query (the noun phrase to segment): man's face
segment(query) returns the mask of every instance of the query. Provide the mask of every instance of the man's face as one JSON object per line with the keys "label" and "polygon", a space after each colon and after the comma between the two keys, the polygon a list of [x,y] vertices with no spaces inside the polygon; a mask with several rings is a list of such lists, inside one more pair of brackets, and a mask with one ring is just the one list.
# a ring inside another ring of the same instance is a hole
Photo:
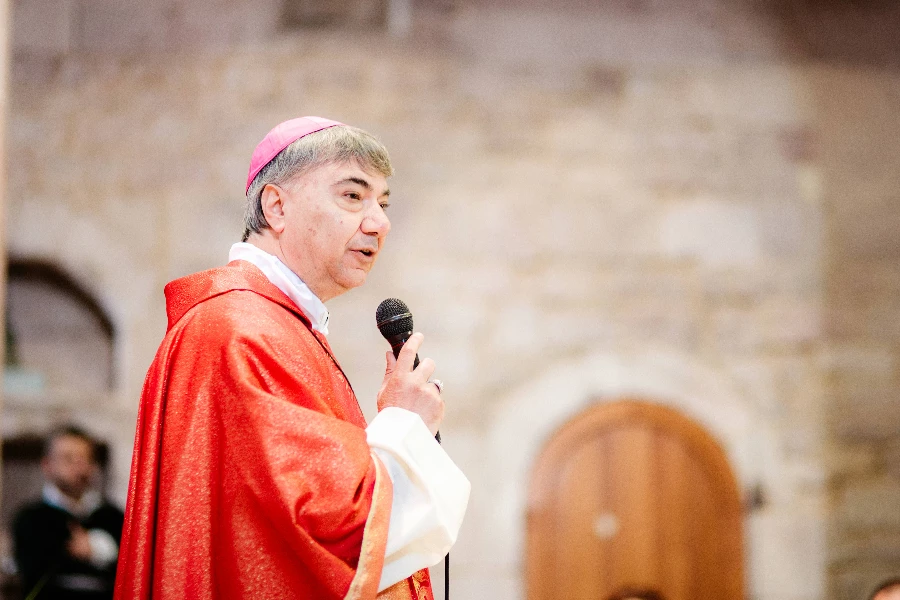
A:
{"label": "man's face", "polygon": [[48,455],[42,460],[42,468],[46,478],[68,496],[76,500],[80,500],[84,493],[89,489],[96,471],[96,465],[93,459],[92,446],[85,440],[76,436],[65,435],[56,438],[52,443]]}
{"label": "man's face", "polygon": [[279,237],[281,255],[287,266],[296,273],[323,302],[364,283],[367,275],[374,264],[390,229],[390,223],[385,213],[389,191],[385,176],[364,171],[354,162],[323,165],[313,169],[281,187],[284,192],[284,228]]}

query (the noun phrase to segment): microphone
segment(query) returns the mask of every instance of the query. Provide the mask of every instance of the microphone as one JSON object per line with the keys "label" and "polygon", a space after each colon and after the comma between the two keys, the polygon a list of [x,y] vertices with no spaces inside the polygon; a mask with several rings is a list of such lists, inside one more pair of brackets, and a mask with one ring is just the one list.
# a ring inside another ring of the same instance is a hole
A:
{"label": "microphone", "polygon": [[[376,324],[380,332],[391,346],[395,358],[397,358],[402,347],[413,334],[413,316],[404,302],[395,298],[388,298],[380,303],[376,311]],[[419,364],[419,359],[417,354],[414,361],[414,370]]]}
{"label": "microphone", "polygon": [[[397,358],[402,347],[413,334],[413,317],[407,305],[401,300],[394,298],[388,298],[380,303],[376,311],[376,324],[380,332],[391,346],[395,358]],[[419,366],[419,359],[416,353],[413,369]],[[434,438],[440,443],[441,439],[439,431]]]}

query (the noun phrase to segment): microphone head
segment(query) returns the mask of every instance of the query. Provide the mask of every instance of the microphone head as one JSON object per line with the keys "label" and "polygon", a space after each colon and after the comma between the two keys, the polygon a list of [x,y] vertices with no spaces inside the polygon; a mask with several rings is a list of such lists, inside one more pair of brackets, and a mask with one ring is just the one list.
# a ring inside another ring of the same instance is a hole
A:
{"label": "microphone head", "polygon": [[406,304],[401,300],[394,298],[388,298],[380,303],[376,311],[376,323],[379,330],[385,338],[390,338],[413,330],[413,317]]}

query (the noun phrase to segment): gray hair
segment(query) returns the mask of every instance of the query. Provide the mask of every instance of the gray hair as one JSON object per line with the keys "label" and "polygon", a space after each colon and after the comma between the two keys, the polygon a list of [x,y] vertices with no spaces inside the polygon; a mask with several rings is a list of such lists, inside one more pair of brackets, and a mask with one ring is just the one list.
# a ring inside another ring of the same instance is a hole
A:
{"label": "gray hair", "polygon": [[327,164],[354,161],[365,171],[373,172],[389,177],[394,173],[386,147],[370,134],[355,127],[341,125],[331,127],[302,137],[286,147],[255,176],[247,191],[242,241],[246,241],[252,233],[258,233],[269,227],[262,210],[261,199],[263,190],[267,184],[282,185],[312,169]]}

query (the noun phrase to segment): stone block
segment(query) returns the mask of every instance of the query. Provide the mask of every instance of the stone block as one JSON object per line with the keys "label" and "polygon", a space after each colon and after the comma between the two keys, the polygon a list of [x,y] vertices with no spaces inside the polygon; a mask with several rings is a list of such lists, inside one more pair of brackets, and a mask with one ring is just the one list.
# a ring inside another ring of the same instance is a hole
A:
{"label": "stone block", "polygon": [[[546,351],[551,349],[558,353],[568,352],[575,348],[587,348],[608,347],[617,340],[638,334],[617,316],[611,316],[600,311],[581,308],[583,309],[555,310],[550,309],[543,312],[540,321],[540,338],[542,348]],[[654,334],[659,335],[655,329]]]}
{"label": "stone block", "polygon": [[758,324],[758,317],[754,310],[730,307],[725,307],[716,311],[712,316],[710,327],[713,332],[714,348],[716,352],[747,355],[762,351],[764,343],[764,336]]}
{"label": "stone block", "polygon": [[843,531],[854,532],[873,530],[900,530],[900,481],[883,477],[878,479],[856,483],[842,492],[838,500],[837,511],[837,522]]}
{"label": "stone block", "polygon": [[815,342],[820,338],[822,332],[820,307],[818,301],[804,301],[793,298],[774,298],[761,307],[760,321],[757,326],[761,331],[767,347],[774,348],[794,347]]}
{"label": "stone block", "polygon": [[170,26],[173,12],[176,8],[176,0],[164,0],[156,2],[122,2],[118,0],[90,0],[79,5],[80,17],[74,30],[73,45],[77,50],[92,52],[126,53],[144,51],[160,51],[166,49],[171,41],[170,36]]}
{"label": "stone block", "polygon": [[661,250],[673,259],[693,260],[705,267],[716,269],[736,268],[751,269],[758,265],[762,253],[757,211],[751,206],[705,199],[680,203],[666,208],[661,217],[659,234]]}
{"label": "stone block", "polygon": [[593,305],[599,297],[616,293],[605,286],[607,278],[598,273],[598,269],[588,264],[582,264],[565,261],[555,261],[544,268],[532,273],[520,275],[522,289],[537,299],[546,308],[558,310],[573,306]]}
{"label": "stone block", "polygon": [[509,305],[495,318],[490,337],[492,346],[503,352],[516,354],[529,351],[540,343],[538,335],[541,317],[540,310],[524,299]]}
{"label": "stone block", "polygon": [[382,27],[386,25],[387,11],[387,1],[353,0],[348,2],[337,0],[329,0],[313,2],[299,0],[282,4],[281,26],[285,28],[314,29],[320,28],[329,29],[335,29],[369,27]]}
{"label": "stone block", "polygon": [[21,52],[38,54],[59,55],[71,51],[73,31],[78,8],[75,0],[19,0],[9,3],[11,7],[11,21],[16,25],[9,28],[13,53]]}
{"label": "stone block", "polygon": [[835,481],[853,478],[864,478],[869,476],[877,470],[877,458],[870,444],[859,443],[851,444],[845,443],[843,444],[829,444],[824,454],[826,467]]}
{"label": "stone block", "polygon": [[689,307],[670,304],[659,300],[647,300],[629,306],[615,315],[619,328],[618,343],[628,342],[643,345],[671,347],[688,352],[698,351],[703,341],[701,320]]}
{"label": "stone block", "polygon": [[769,126],[776,125],[794,128],[797,123],[802,123],[814,116],[815,96],[794,74],[790,68],[764,65],[720,73],[699,75],[691,80],[686,101],[691,110],[714,118],[719,121],[740,122]]}
{"label": "stone block", "polygon": [[728,372],[747,398],[754,403],[757,410],[762,414],[771,415],[776,419],[783,417],[785,398],[790,394],[778,389],[775,370],[772,366],[756,358],[729,361]]}
{"label": "stone block", "polygon": [[[767,514],[758,514],[751,517],[747,526],[748,536],[751,597],[762,598],[788,598],[800,600],[819,600],[824,594],[824,581],[822,577],[826,564],[826,542],[824,532],[825,516],[817,511],[800,512],[772,511]],[[768,548],[766,552],[759,551],[764,546]]]}
{"label": "stone block", "polygon": [[897,425],[900,421],[900,386],[867,383],[860,380],[853,384],[847,383],[840,387],[830,414],[831,427],[841,439],[851,441],[880,441],[896,435]]}
{"label": "stone block", "polygon": [[822,169],[816,165],[799,165],[796,172],[798,190],[802,199],[809,204],[818,205],[821,203],[824,196],[824,185]]}
{"label": "stone block", "polygon": [[780,134],[785,156],[795,163],[811,163],[818,157],[820,141],[818,132],[814,130],[808,125],[785,127]]}
{"label": "stone block", "polygon": [[[169,34],[173,40],[178,40],[178,47],[191,48],[224,47],[239,41],[240,37],[236,35],[232,15],[239,3],[233,3],[222,0],[193,0],[189,2],[178,2],[169,22]],[[258,14],[274,15],[274,5],[267,6],[265,0],[260,0]],[[216,14],[215,18],[209,17]],[[244,13],[244,17],[250,16]]]}
{"label": "stone block", "polygon": [[725,352],[735,354],[746,354],[756,352],[781,353],[800,348],[815,341],[819,332],[819,314],[816,305],[802,302],[795,302],[785,299],[774,300],[760,307],[750,307],[726,305],[714,310],[708,324],[714,349],[718,352]]}
{"label": "stone block", "polygon": [[760,205],[758,216],[761,242],[766,254],[778,260],[798,264],[802,269],[819,270],[823,265],[825,215],[822,207],[817,204],[787,200],[767,202]]}
{"label": "stone block", "polygon": [[900,359],[891,348],[880,344],[832,344],[826,350],[819,355],[818,361],[822,368],[839,381],[845,379],[851,379],[855,376],[871,381],[886,382],[891,380],[900,364]]}
{"label": "stone block", "polygon": [[881,261],[897,261],[900,257],[900,238],[897,234],[900,229],[900,195],[896,189],[890,189],[884,181],[880,196],[868,201],[856,201],[852,203],[852,208],[848,206],[841,216],[832,223],[833,240],[840,250],[841,255],[853,259],[876,262]]}
{"label": "stone block", "polygon": [[831,264],[826,276],[827,302],[826,324],[831,338],[837,341],[868,339],[870,343],[896,344],[900,336],[900,268],[890,261],[865,261],[857,259],[842,259]]}

